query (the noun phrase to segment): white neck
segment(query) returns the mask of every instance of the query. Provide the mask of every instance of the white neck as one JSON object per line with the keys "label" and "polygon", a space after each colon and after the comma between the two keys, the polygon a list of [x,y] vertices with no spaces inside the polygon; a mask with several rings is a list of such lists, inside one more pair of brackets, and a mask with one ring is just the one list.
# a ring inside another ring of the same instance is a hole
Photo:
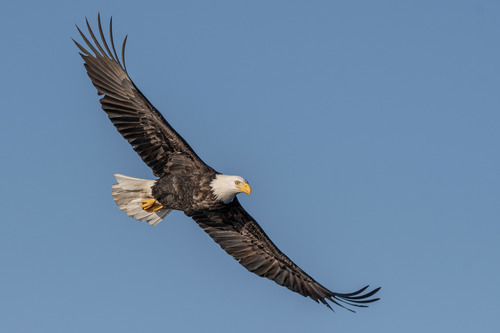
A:
{"label": "white neck", "polygon": [[235,187],[234,182],[236,180],[244,181],[244,179],[238,176],[234,176],[219,174],[217,174],[210,184],[213,193],[216,198],[226,204],[232,201],[236,195],[241,191]]}

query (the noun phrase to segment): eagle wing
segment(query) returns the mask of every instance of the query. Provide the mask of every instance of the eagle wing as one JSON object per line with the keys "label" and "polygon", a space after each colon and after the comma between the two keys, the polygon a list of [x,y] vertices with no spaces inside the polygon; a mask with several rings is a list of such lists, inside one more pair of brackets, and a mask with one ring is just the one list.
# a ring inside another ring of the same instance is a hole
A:
{"label": "eagle wing", "polygon": [[80,54],[85,62],[85,67],[89,76],[97,90],[99,95],[105,95],[100,100],[102,107],[116,128],[129,143],[147,165],[152,169],[155,176],[160,177],[165,174],[181,169],[185,172],[191,172],[197,169],[210,168],[197,155],[189,145],[170,125],[164,118],[139,90],[130,78],[126,69],[124,55],[127,37],[123,40],[122,53],[122,63],[117,55],[113,39],[112,26],[112,18],[110,22],[110,39],[112,51],[105,39],[99,14],[98,19],[99,32],[104,48],[100,44],[86,19],[87,28],[94,44],[87,38],[77,26],[78,31],[93,54],[73,40],[81,52]]}
{"label": "eagle wing", "polygon": [[317,282],[293,262],[277,248],[254,219],[249,215],[235,197],[233,202],[220,209],[197,212],[187,212],[186,214],[194,219],[204,231],[230,255],[251,272],[274,281],[278,284],[313,300],[324,304],[333,310],[326,300],[352,311],[348,306],[367,307],[367,303],[375,302],[380,298],[371,298],[380,288],[365,293],[369,285],[359,290],[351,293],[342,293],[332,292]]}

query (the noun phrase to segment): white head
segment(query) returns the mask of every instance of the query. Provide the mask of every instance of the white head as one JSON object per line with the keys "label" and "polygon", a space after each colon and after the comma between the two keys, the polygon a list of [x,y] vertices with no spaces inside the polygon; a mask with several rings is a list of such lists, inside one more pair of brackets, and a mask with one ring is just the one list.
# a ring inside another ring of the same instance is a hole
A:
{"label": "white head", "polygon": [[210,184],[212,188],[212,192],[217,199],[225,203],[231,202],[235,196],[239,193],[243,192],[249,194],[251,193],[251,189],[247,181],[243,178],[239,176],[225,175],[221,174],[217,174]]}

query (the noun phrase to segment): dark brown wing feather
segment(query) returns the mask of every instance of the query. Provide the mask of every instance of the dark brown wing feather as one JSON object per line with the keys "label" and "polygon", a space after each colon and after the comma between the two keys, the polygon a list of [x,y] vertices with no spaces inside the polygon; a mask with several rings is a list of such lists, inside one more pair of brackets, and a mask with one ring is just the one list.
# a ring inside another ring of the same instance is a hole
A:
{"label": "dark brown wing feather", "polygon": [[92,53],[74,41],[82,53],[80,53],[85,62],[85,67],[89,76],[97,90],[99,95],[105,95],[100,100],[103,109],[117,129],[152,170],[155,176],[159,177],[172,171],[173,165],[175,170],[180,170],[171,157],[175,155],[177,160],[182,154],[184,163],[182,167],[184,172],[190,172],[200,169],[210,169],[197,155],[184,139],[175,131],[139,90],[131,80],[126,70],[124,57],[126,38],[124,39],[122,49],[122,62],[120,62],[114,45],[112,29],[112,21],[110,21],[110,38],[113,54],[105,39],[99,15],[98,20],[99,32],[103,47],[99,42],[86,19],[87,28],[94,44],[77,28],[88,47]]}
{"label": "dark brown wing feather", "polygon": [[333,310],[327,302],[327,300],[332,302],[351,311],[348,307],[341,304],[342,303],[350,306],[365,307],[367,303],[376,301],[380,298],[371,298],[380,288],[364,293],[368,286],[351,293],[338,293],[330,291],[317,282],[293,262],[275,246],[258,224],[243,208],[235,197],[232,203],[221,209],[209,211],[185,213],[194,219],[225,251],[236,259],[242,265],[250,271],[262,277],[266,277],[285,287],[306,297],[310,297],[317,302],[321,302]]}

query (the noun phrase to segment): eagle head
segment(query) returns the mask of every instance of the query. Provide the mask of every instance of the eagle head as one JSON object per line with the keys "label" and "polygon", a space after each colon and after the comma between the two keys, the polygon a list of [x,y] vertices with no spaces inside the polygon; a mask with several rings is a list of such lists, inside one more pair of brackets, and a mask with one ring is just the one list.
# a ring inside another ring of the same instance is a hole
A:
{"label": "eagle head", "polygon": [[213,193],[216,198],[224,203],[228,203],[232,201],[235,196],[239,193],[243,192],[250,195],[251,189],[247,181],[243,178],[239,176],[227,175],[221,174],[217,174],[210,184]]}

